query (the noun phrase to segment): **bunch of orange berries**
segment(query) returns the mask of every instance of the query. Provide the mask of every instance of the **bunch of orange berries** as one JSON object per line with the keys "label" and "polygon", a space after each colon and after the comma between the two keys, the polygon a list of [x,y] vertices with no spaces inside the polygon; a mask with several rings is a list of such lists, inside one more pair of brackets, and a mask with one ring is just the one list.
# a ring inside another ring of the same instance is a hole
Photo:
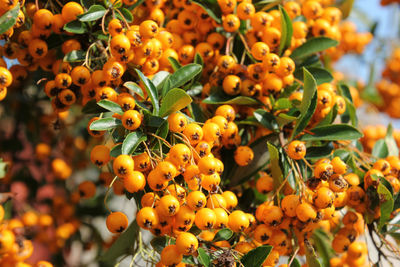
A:
{"label": "bunch of orange berries", "polygon": [[[44,92],[50,98],[54,112],[60,117],[76,103],[83,106],[98,103],[104,100],[120,113],[106,112],[91,118],[87,125],[87,132],[98,141],[91,151],[89,160],[100,169],[99,182],[107,188],[106,199],[111,188],[115,195],[135,196],[138,209],[135,218],[139,227],[159,236],[167,236],[170,241],[161,251],[158,266],[177,266],[189,255],[197,256],[198,248],[205,247],[211,255],[216,250],[223,251],[228,256],[215,259],[215,263],[225,266],[257,247],[270,244],[273,248],[262,266],[275,266],[281,256],[304,255],[309,248],[313,232],[319,228],[334,233],[332,248],[341,258],[331,258],[331,265],[366,266],[366,244],[356,239],[364,232],[365,224],[363,215],[368,214],[377,220],[380,216],[379,205],[371,210],[368,190],[376,190],[383,179],[387,180],[397,193],[400,188],[399,175],[400,161],[397,156],[376,161],[368,170],[363,169],[364,181],[352,166],[352,173],[345,162],[337,156],[319,159],[313,166],[306,160],[306,143],[301,141],[291,141],[286,147],[280,139],[285,154],[290,158],[297,186],[283,182],[278,192],[272,174],[274,166],[264,166],[255,181],[254,177],[244,186],[253,187],[266,198],[260,205],[252,205],[246,213],[238,208],[242,187],[223,190],[229,181],[222,179],[225,166],[221,154],[228,151],[235,167],[245,167],[252,163],[255,157],[251,142],[258,137],[271,135],[272,130],[255,123],[255,133],[245,138],[242,132],[248,128],[240,124],[240,120],[253,114],[254,108],[236,105],[220,104],[218,108],[200,101],[216,92],[229,98],[240,96],[256,98],[265,112],[275,111],[271,102],[296,82],[300,85],[286,96],[294,107],[303,101],[302,81],[295,77],[297,61],[291,53],[312,38],[327,37],[339,42],[339,46],[321,52],[313,58],[318,61],[328,57],[335,60],[348,53],[361,53],[372,37],[370,33],[357,34],[354,24],[342,22],[342,13],[339,8],[331,7],[333,1],[286,1],[280,9],[261,10],[250,1],[217,0],[220,16],[216,19],[194,1],[147,1],[130,11],[134,18],[129,23],[124,15],[119,13],[118,5],[130,8],[138,1],[110,1],[97,27],[100,33],[93,39],[68,32],[68,26],[82,18],[88,10],[76,2],[68,2],[57,10],[49,10],[28,2],[25,12],[32,21],[32,27],[12,35],[2,49],[2,55],[9,59],[17,59],[19,63],[7,70],[5,60],[0,69],[0,87],[17,86],[32,72],[39,68],[50,73],[44,84]],[[200,79],[201,92],[193,95],[194,102],[210,117],[202,123],[194,121],[187,107],[159,119],[168,122],[168,130],[164,137],[148,131],[146,118],[154,101],[144,81],[153,78],[160,71],[171,72],[196,60],[199,54],[205,68]],[[97,193],[97,181],[82,181],[70,196],[56,198],[53,204],[54,214],[64,219],[56,229],[56,241],[40,237],[59,248],[78,230],[80,224],[74,216],[76,203],[81,200],[95,197]],[[331,113],[344,114],[348,108],[348,100],[334,83],[320,83],[316,89],[317,104],[304,132],[316,126]],[[109,211],[106,221],[107,229],[117,237],[129,227],[127,211]],[[73,172],[72,166],[59,156],[51,160],[51,171],[57,179],[67,180]],[[117,153],[127,136],[141,132],[147,139],[139,142],[131,153]],[[109,132],[90,128],[102,118],[119,120],[121,125]],[[293,28],[293,38],[282,44],[282,14],[287,14]],[[13,255],[15,234],[6,221],[5,232],[5,255]],[[213,241],[215,236],[225,228],[231,229],[237,239]],[[38,159],[49,158],[51,148],[43,143],[35,147]],[[364,145],[372,150],[373,142],[382,136],[365,132]],[[53,48],[48,40],[53,35],[61,38],[60,49]],[[41,216],[31,212],[24,214],[39,225]],[[307,165],[304,178],[296,169],[301,162]],[[238,59],[232,50],[244,49],[243,57]],[[14,263],[15,256],[6,256],[0,263],[8,261]],[[354,88],[349,88],[349,93],[355,96]],[[298,250],[296,252],[293,240],[297,240]],[[81,52],[84,56],[70,60]],[[1,96],[5,97],[5,89],[0,89]],[[149,145],[158,141],[158,147]],[[286,131],[282,139],[289,137]],[[356,106],[357,97],[352,98]]]}
{"label": "bunch of orange berries", "polygon": [[383,100],[382,105],[378,107],[388,114],[390,116],[394,118],[400,118],[400,110],[397,104],[399,100],[400,92],[400,81],[399,77],[400,69],[400,49],[395,49],[389,59],[387,60],[385,68],[382,73],[382,77],[383,79],[376,84],[376,88]]}
{"label": "bunch of orange berries", "polygon": [[[386,128],[382,125],[368,125],[363,129],[363,133],[364,135],[360,140],[363,145],[364,149],[368,152],[371,152],[374,147],[374,146],[378,140],[385,138],[387,132]],[[400,131],[398,130],[394,130],[393,132],[393,136],[396,142],[397,146],[399,146],[400,144]]]}

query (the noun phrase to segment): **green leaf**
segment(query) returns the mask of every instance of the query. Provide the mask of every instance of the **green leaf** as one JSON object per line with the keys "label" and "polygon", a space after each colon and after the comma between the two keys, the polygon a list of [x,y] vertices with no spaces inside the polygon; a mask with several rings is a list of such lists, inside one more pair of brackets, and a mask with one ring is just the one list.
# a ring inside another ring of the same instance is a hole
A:
{"label": "green leaf", "polygon": [[317,229],[313,231],[313,238],[318,254],[322,260],[324,266],[329,266],[329,262],[332,257],[334,257],[335,253],[333,249],[332,248],[332,241],[326,233],[321,229]]}
{"label": "green leaf", "polygon": [[299,118],[298,118],[294,129],[291,138],[293,139],[307,127],[308,123],[312,117],[316,108],[317,102],[317,86],[316,82],[314,78],[307,69],[303,68],[304,77],[303,96],[302,101],[299,108],[301,113]]}
{"label": "green leaf", "polygon": [[214,93],[213,93],[202,101],[203,103],[208,104],[227,104],[234,105],[232,104],[241,105],[256,105],[260,104],[256,99],[244,96],[240,96],[232,97],[225,94],[221,92],[216,92]]}
{"label": "green leaf", "polygon": [[203,67],[204,65],[204,61],[202,57],[199,53],[197,53],[195,54],[194,63],[195,63]]}
{"label": "green leaf", "polygon": [[308,148],[307,149],[306,154],[306,158],[309,159],[318,159],[326,157],[329,157],[334,148],[331,142],[330,142],[323,146],[312,146]]}
{"label": "green leaf", "polygon": [[140,70],[136,69],[136,71],[140,79],[143,83],[148,96],[150,97],[153,107],[153,114],[157,115],[159,114],[159,110],[158,93],[157,89],[150,79],[148,79]]}
{"label": "green leaf", "polygon": [[262,266],[263,263],[270,253],[272,249],[272,246],[267,245],[263,245],[256,248],[250,251],[242,257],[241,262],[244,266],[245,267],[249,267]]}
{"label": "green leaf", "polygon": [[281,127],[282,127],[287,124],[291,122],[296,120],[297,118],[293,116],[288,115],[284,113],[281,113],[275,118],[280,128]]}
{"label": "green leaf", "polygon": [[145,112],[144,115],[144,125],[148,126],[149,127],[158,128],[165,120],[162,118],[158,116],[151,115],[151,113],[149,112]]}
{"label": "green leaf", "polygon": [[144,98],[144,94],[142,88],[140,86],[133,82],[129,81],[124,83],[124,87],[125,87],[134,93],[138,94],[140,97]]}
{"label": "green leaf", "polygon": [[[301,267],[300,261],[296,258],[295,257],[289,267]],[[289,261],[288,262],[289,264]]]}
{"label": "green leaf", "polygon": [[112,101],[105,99],[98,102],[97,101],[97,105],[98,105],[109,111],[122,115],[124,112],[120,105]]}
{"label": "green leaf", "polygon": [[154,237],[150,242],[151,246],[155,249],[154,250],[160,254],[161,254],[162,251],[167,245],[168,240],[166,236],[157,236],[159,237]]}
{"label": "green leaf", "polygon": [[350,140],[357,140],[363,136],[361,132],[356,128],[350,125],[344,124],[333,124],[331,125],[326,125],[314,128],[310,131],[314,134],[308,134],[303,135],[300,139],[306,141],[327,141]]}
{"label": "green leaf", "polygon": [[393,210],[394,205],[394,201],[393,196],[389,190],[383,183],[379,183],[377,190],[380,200],[381,204],[380,205],[380,210],[381,214],[379,220],[378,227],[379,231],[389,219],[390,221],[390,217]]}
{"label": "green leaf", "polygon": [[337,105],[335,104],[328,114],[317,124],[318,128],[320,126],[328,125],[332,124],[335,120],[337,116],[337,110],[338,112]]}
{"label": "green leaf", "polygon": [[313,37],[305,42],[305,43],[295,49],[290,56],[292,59],[297,60],[304,58],[313,54],[319,52],[323,51],[331,47],[333,47],[338,45],[338,41],[325,37]]}
{"label": "green leaf", "polygon": [[103,262],[114,263],[117,259],[119,257],[125,254],[128,254],[133,247],[134,247],[135,243],[133,240],[136,240],[139,232],[139,228],[135,220],[130,225],[125,232],[123,232],[120,236],[106,252],[102,253],[99,259],[99,260]]}
{"label": "green leaf", "polygon": [[79,20],[83,22],[95,21],[103,17],[106,12],[106,10],[103,6],[99,5],[92,5],[88,10],[88,11],[83,14],[78,16]]}
{"label": "green leaf", "polygon": [[[126,8],[122,8],[118,9],[121,13],[120,15],[117,11],[116,16],[117,17],[122,20],[125,20],[122,17],[123,16],[128,23],[132,22],[133,20],[133,16],[131,12]],[[122,16],[121,15],[122,13]]]}
{"label": "green leaf", "polygon": [[82,34],[86,32],[87,32],[87,28],[84,23],[78,20],[76,20],[66,23],[63,28],[66,32],[78,34]]}
{"label": "green leaf", "polygon": [[303,96],[301,104],[299,109],[300,109],[301,114],[306,114],[311,104],[310,103],[317,89],[317,85],[315,80],[311,73],[305,68],[303,68],[304,85],[303,92]]}
{"label": "green leaf", "polygon": [[203,0],[192,0],[192,2],[198,5],[204,9],[210,17],[220,24],[222,23],[221,18],[221,11],[219,7],[219,5],[213,4],[212,5],[211,1]]}
{"label": "green leaf", "polygon": [[81,50],[73,50],[64,56],[63,61],[66,62],[80,62],[84,61],[86,56],[86,52]]}
{"label": "green leaf", "polygon": [[389,154],[389,150],[388,146],[385,141],[384,139],[379,139],[381,140],[377,140],[372,150],[372,155],[377,158],[386,158]]}
{"label": "green leaf", "polygon": [[350,14],[353,7],[354,1],[355,0],[344,0],[340,6],[339,7],[340,11],[341,10],[343,17],[343,19],[346,19]]}
{"label": "green leaf", "polygon": [[387,128],[387,132],[385,137],[385,141],[387,145],[388,149],[388,156],[398,156],[399,154],[399,150],[397,146],[397,144],[393,136],[393,128],[392,124],[389,124]]}
{"label": "green leaf", "polygon": [[0,18],[0,34],[2,34],[4,33],[12,27],[13,27],[16,22],[16,20],[18,16],[20,8],[20,4],[18,2],[17,5],[12,9],[3,14]]}
{"label": "green leaf", "polygon": [[141,142],[145,141],[147,140],[147,136],[143,133],[138,131],[136,131],[127,135],[123,142],[121,151],[122,153],[123,154],[130,155],[134,152]]}
{"label": "green leaf", "polygon": [[197,253],[198,251],[198,255],[197,257],[199,261],[199,263],[206,267],[209,267],[211,263],[211,259],[209,254],[202,248],[198,248]]}
{"label": "green leaf", "polygon": [[272,107],[276,110],[288,109],[292,107],[292,102],[287,98],[280,98],[274,103],[274,107]]}
{"label": "green leaf", "polygon": [[182,67],[182,66],[176,59],[172,57],[168,57],[168,61],[169,61],[174,71],[177,71],[178,69]]}
{"label": "green leaf", "polygon": [[[332,75],[327,69],[316,67],[306,67],[307,70],[312,74],[316,81],[317,85],[319,85],[323,83],[328,83],[332,81],[333,80],[333,76]],[[300,70],[302,69],[297,69],[294,73],[295,78],[300,79],[298,80],[303,80],[303,72]]]}
{"label": "green leaf", "polygon": [[183,90],[178,88],[175,88],[167,92],[162,101],[161,106],[159,113],[160,117],[164,117],[176,111],[178,111],[184,108],[192,102],[192,100],[190,96]]}
{"label": "green leaf", "polygon": [[95,1],[93,0],[80,0],[81,5],[87,10],[93,5],[95,4]]}
{"label": "green leaf", "polygon": [[279,163],[280,159],[280,155],[278,149],[272,144],[268,142],[267,144],[270,157],[271,167],[271,174],[274,179],[274,188],[277,189],[282,184],[283,180],[283,176],[281,168]]}
{"label": "green leaf", "polygon": [[8,169],[8,165],[9,165],[6,161],[5,163],[1,157],[0,160],[0,179],[5,177],[5,174],[6,176]]}
{"label": "green leaf", "polygon": [[276,120],[275,122],[275,117],[272,113],[268,112],[265,110],[261,109],[257,109],[253,114],[255,119],[263,126],[273,131],[274,131],[278,130],[278,126]]}
{"label": "green leaf", "polygon": [[134,3],[134,4],[127,7],[128,10],[132,10],[141,5],[142,5],[145,0],[139,0]]}
{"label": "green leaf", "polygon": [[229,240],[232,236],[233,235],[233,231],[227,228],[223,229],[222,229],[217,232],[212,241],[213,242],[221,241],[225,240]]}
{"label": "green leaf", "polygon": [[187,82],[191,80],[202,71],[202,67],[201,65],[192,63],[184,66],[175,71],[174,73],[169,76],[164,84],[162,91],[162,95],[164,96],[170,89],[180,87],[186,83]]}
{"label": "green leaf", "polygon": [[88,101],[84,107],[82,108],[82,112],[86,114],[96,114],[104,112],[108,111],[107,110],[97,105],[97,101],[94,99],[89,101]]}
{"label": "green leaf", "polygon": [[163,86],[167,79],[171,74],[169,72],[165,71],[159,71],[152,77],[152,81],[153,83],[156,87],[159,92],[163,87]]}
{"label": "green leaf", "polygon": [[279,6],[279,8],[281,16],[281,38],[279,48],[279,54],[282,55],[285,50],[290,47],[292,38],[293,32],[292,22],[289,16],[285,10],[282,6]]}
{"label": "green leaf", "polygon": [[[264,136],[260,138],[253,142],[249,145],[252,149],[254,153],[254,157],[253,161],[246,166],[239,166],[233,163],[231,168],[227,169],[227,167],[223,174],[223,178],[230,179],[230,185],[236,185],[242,183],[247,180],[254,175],[263,168],[265,167],[269,160],[270,155],[267,150],[266,143],[269,140],[274,137],[271,135],[267,135],[269,136]],[[228,153],[229,158],[233,160],[232,158],[232,154]]]}
{"label": "green leaf", "polygon": [[[277,5],[282,1],[278,0],[261,0],[257,1],[253,1],[255,2],[253,3],[256,9],[256,11],[260,11],[262,9],[266,8],[268,4],[269,5],[273,5],[275,4]],[[265,10],[269,10],[268,8]]]}
{"label": "green leaf", "polygon": [[305,241],[306,249],[306,260],[308,267],[321,267],[321,264],[317,256],[313,247],[308,240]]}
{"label": "green leaf", "polygon": [[121,120],[115,118],[109,117],[111,118],[103,118],[92,122],[89,128],[91,129],[89,130],[100,131],[108,130],[114,128],[122,124]]}
{"label": "green leaf", "polygon": [[122,154],[122,144],[118,144],[114,146],[113,146],[111,150],[110,151],[110,156],[114,157],[114,158]]}

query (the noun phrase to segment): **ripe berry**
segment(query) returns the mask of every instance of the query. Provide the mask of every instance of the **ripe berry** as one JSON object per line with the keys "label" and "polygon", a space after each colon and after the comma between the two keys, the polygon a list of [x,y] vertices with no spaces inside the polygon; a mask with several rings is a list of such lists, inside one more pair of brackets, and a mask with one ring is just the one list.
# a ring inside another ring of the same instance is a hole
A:
{"label": "ripe berry", "polygon": [[122,233],[128,226],[128,219],[126,215],[124,213],[120,212],[114,212],[109,215],[108,216],[106,220],[106,224],[109,231],[113,233]]}

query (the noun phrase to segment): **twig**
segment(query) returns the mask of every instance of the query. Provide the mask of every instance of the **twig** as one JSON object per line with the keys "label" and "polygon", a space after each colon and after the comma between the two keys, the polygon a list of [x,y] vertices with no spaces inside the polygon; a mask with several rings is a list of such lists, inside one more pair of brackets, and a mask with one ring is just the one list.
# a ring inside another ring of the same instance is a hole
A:
{"label": "twig", "polygon": [[104,204],[106,208],[110,213],[112,212],[109,208],[107,204],[107,199],[110,191],[114,183],[118,177],[119,176],[115,176],[111,183],[110,184],[106,192],[106,194],[104,198]]}
{"label": "twig", "polygon": [[168,141],[161,137],[156,135],[157,134],[151,133],[147,133],[150,135],[162,141],[170,148],[172,147],[170,143]]}

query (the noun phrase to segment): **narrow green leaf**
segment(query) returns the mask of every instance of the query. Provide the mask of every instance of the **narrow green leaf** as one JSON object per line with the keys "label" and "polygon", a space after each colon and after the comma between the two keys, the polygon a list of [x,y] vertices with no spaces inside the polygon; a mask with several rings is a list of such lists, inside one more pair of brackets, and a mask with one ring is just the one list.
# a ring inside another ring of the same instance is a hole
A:
{"label": "narrow green leaf", "polygon": [[115,159],[118,156],[122,154],[122,144],[118,144],[114,146],[113,146],[111,150],[110,151],[110,156],[114,157]]}
{"label": "narrow green leaf", "polygon": [[133,4],[127,7],[128,10],[132,10],[141,5],[142,5],[145,0],[139,0],[137,1]]}
{"label": "narrow green leaf", "polygon": [[226,240],[229,240],[232,236],[233,235],[233,231],[228,228],[226,228],[218,231],[214,237],[215,238],[211,241],[214,242]]}
{"label": "narrow green leaf", "polygon": [[139,228],[135,220],[130,225],[125,232],[123,232],[120,236],[106,252],[102,253],[99,259],[100,261],[105,262],[111,263],[113,264],[117,259],[119,257],[125,254],[128,254],[135,244],[136,243],[131,240],[136,240],[139,230]]}
{"label": "narrow green leaf", "polygon": [[105,99],[98,102],[97,101],[97,105],[98,105],[109,111],[122,115],[124,112],[120,105],[112,101]]}
{"label": "narrow green leaf", "polygon": [[140,145],[140,143],[147,140],[147,136],[143,133],[138,131],[136,131],[127,135],[123,142],[121,152],[123,154],[130,155],[135,152],[136,148]]}
{"label": "narrow green leaf", "polygon": [[291,20],[289,16],[285,10],[282,6],[279,6],[279,10],[281,15],[281,38],[279,46],[279,54],[282,55],[285,50],[291,45],[291,41],[293,33],[293,29]]}
{"label": "narrow green leaf", "polygon": [[[306,67],[307,70],[312,74],[316,81],[317,85],[319,85],[323,83],[328,83],[332,81],[333,80],[333,76],[327,69],[316,67]],[[294,73],[295,78],[300,79],[298,80],[303,80],[303,72],[300,70],[302,69],[297,69]]]}
{"label": "narrow green leaf", "polygon": [[133,82],[129,81],[124,83],[124,87],[125,87],[131,91],[132,92],[137,94],[141,97],[144,98],[144,94],[142,88],[140,86]]}
{"label": "narrow green leaf", "polygon": [[[126,8],[119,8],[118,11],[119,9],[121,13],[120,15],[117,11],[116,16],[117,17],[122,20],[124,20],[125,17],[125,20],[129,23],[133,21],[133,16],[131,12]],[[121,15],[122,13],[122,17]]]}
{"label": "narrow green leaf", "polygon": [[341,10],[343,17],[343,19],[346,19],[350,14],[354,4],[354,0],[344,0],[340,6],[339,7],[340,11]]}
{"label": "narrow green leaf", "polygon": [[270,253],[272,249],[272,246],[267,245],[263,245],[256,248],[250,251],[242,257],[241,262],[244,266],[245,267],[249,267],[262,266],[263,263]]}
{"label": "narrow green leaf", "polygon": [[109,117],[111,118],[103,118],[95,121],[91,123],[90,127],[90,130],[101,131],[108,130],[114,128],[118,127],[117,126],[122,124],[121,120],[115,118]]}
{"label": "narrow green leaf", "polygon": [[295,257],[289,267],[301,267],[300,261],[296,258]]}
{"label": "narrow green leaf", "polygon": [[385,139],[388,149],[388,156],[398,156],[399,154],[399,150],[396,142],[393,136],[393,128],[392,124],[389,124],[387,128],[387,133]]}
{"label": "narrow green leaf", "polygon": [[150,242],[151,246],[155,249],[154,250],[160,254],[161,254],[162,250],[167,246],[167,243],[168,241],[166,236],[156,236],[158,237],[154,237]]}
{"label": "narrow green leaf", "polygon": [[167,79],[171,74],[169,72],[165,71],[159,71],[152,77],[152,81],[153,83],[156,87],[159,92],[163,87],[163,86]]}
{"label": "narrow green leaf", "polygon": [[394,205],[394,201],[393,196],[387,187],[382,183],[381,182],[378,186],[377,190],[381,204],[380,205],[380,210],[381,214],[379,220],[378,227],[379,231],[389,219],[393,210]]}
{"label": "narrow green leaf", "polygon": [[140,70],[136,69],[136,71],[140,79],[143,83],[146,91],[151,100],[153,107],[153,114],[157,115],[159,114],[159,110],[158,93],[157,89],[152,82],[152,81],[147,78]]}
{"label": "narrow green leaf", "polygon": [[3,14],[0,18],[0,34],[2,34],[4,33],[12,27],[13,27],[16,22],[16,20],[18,16],[20,8],[20,4],[18,2],[17,5],[12,9]]}
{"label": "narrow green leaf", "polygon": [[305,43],[295,49],[290,56],[292,59],[297,60],[304,58],[313,54],[319,52],[323,51],[331,47],[337,46],[338,45],[338,41],[325,37],[313,37],[305,42]]}
{"label": "narrow green leaf", "polygon": [[168,57],[168,61],[169,61],[174,71],[177,71],[178,69],[182,67],[182,66],[176,59],[172,57]]}
{"label": "narrow green leaf", "polygon": [[260,104],[256,99],[244,96],[240,96],[232,97],[225,94],[221,92],[217,92],[213,93],[202,101],[203,103],[208,104],[218,104],[216,105],[223,104],[227,104],[246,105],[256,105]]}
{"label": "narrow green leaf", "polygon": [[329,262],[332,257],[334,257],[335,253],[333,249],[332,248],[332,241],[328,235],[322,230],[321,229],[317,229],[313,231],[313,235],[312,237],[314,241],[318,254],[322,260],[324,266],[329,266]]}
{"label": "narrow green leaf", "polygon": [[380,139],[376,141],[372,150],[372,155],[377,158],[386,158],[389,154],[389,149],[387,144],[384,139]]}
{"label": "narrow green leaf", "polygon": [[334,148],[331,142],[330,142],[323,146],[312,146],[308,148],[307,149],[306,154],[306,158],[309,159],[318,159],[330,156]]}
{"label": "narrow green leaf", "polygon": [[172,113],[176,111],[178,111],[184,108],[192,102],[192,100],[190,96],[183,90],[178,88],[175,88],[169,91],[168,91],[162,101],[161,106],[159,113],[160,116],[163,117],[167,116]]}
{"label": "narrow green leaf", "polygon": [[163,97],[170,89],[180,87],[186,83],[187,82],[191,80],[202,71],[202,67],[201,65],[192,63],[184,66],[175,71],[174,73],[169,76],[164,84],[162,92]]}
{"label": "narrow green leaf", "polygon": [[317,256],[313,247],[310,243],[308,239],[304,242],[306,246],[306,260],[308,267],[321,267],[321,264]]}
{"label": "narrow green leaf", "polygon": [[307,69],[303,68],[304,78],[303,94],[303,98],[299,108],[301,113],[299,118],[298,118],[294,129],[291,138],[293,139],[307,127],[308,123],[312,117],[316,108],[317,102],[317,86],[316,82],[314,78]]}
{"label": "narrow green leaf", "polygon": [[76,20],[66,23],[63,28],[66,32],[78,34],[82,34],[86,32],[87,32],[87,28],[84,23],[78,20]]}
{"label": "narrow green leaf", "polygon": [[82,62],[84,61],[86,56],[86,52],[81,50],[73,50],[64,56],[63,61],[66,62]]}
{"label": "narrow green leaf", "polygon": [[94,21],[99,19],[103,17],[106,12],[106,10],[103,6],[99,5],[92,5],[88,10],[88,11],[83,14],[78,16],[79,20],[83,22]]}
{"label": "narrow green leaf", "polygon": [[211,263],[211,259],[209,254],[202,248],[198,248],[198,257],[199,263],[206,267],[209,267]]}
{"label": "narrow green leaf", "polygon": [[275,110],[288,109],[292,107],[292,102],[287,98],[279,98],[274,104],[274,108]]}
{"label": "narrow green leaf", "polygon": [[256,121],[260,123],[263,126],[273,131],[274,131],[278,130],[278,126],[274,116],[273,114],[262,109],[257,109],[253,114]]}
{"label": "narrow green leaf", "polygon": [[327,141],[350,140],[357,140],[363,136],[361,132],[356,128],[350,125],[344,124],[333,124],[331,125],[326,125],[314,128],[310,131],[314,134],[306,134],[301,137],[301,140],[308,141]]}
{"label": "narrow green leaf", "polygon": [[279,163],[280,159],[280,157],[278,149],[272,144],[268,142],[267,144],[270,157],[271,167],[271,174],[274,179],[274,188],[277,189],[282,184],[283,180],[283,176],[281,168]]}
{"label": "narrow green leaf", "polygon": [[303,68],[303,77],[304,82],[303,91],[303,96],[302,101],[300,107],[301,114],[305,114],[308,111],[311,104],[310,103],[315,93],[317,88],[317,84],[314,78],[310,72],[305,68]]}
{"label": "narrow green leaf", "polygon": [[85,114],[96,114],[104,112],[108,111],[107,110],[103,108],[98,105],[97,106],[97,102],[94,98],[93,100],[88,101],[82,109],[82,112]]}
{"label": "narrow green leaf", "polygon": [[212,5],[209,1],[199,0],[192,0],[192,2],[198,5],[204,9],[210,17],[220,24],[222,23],[221,18],[221,11],[218,5]]}

